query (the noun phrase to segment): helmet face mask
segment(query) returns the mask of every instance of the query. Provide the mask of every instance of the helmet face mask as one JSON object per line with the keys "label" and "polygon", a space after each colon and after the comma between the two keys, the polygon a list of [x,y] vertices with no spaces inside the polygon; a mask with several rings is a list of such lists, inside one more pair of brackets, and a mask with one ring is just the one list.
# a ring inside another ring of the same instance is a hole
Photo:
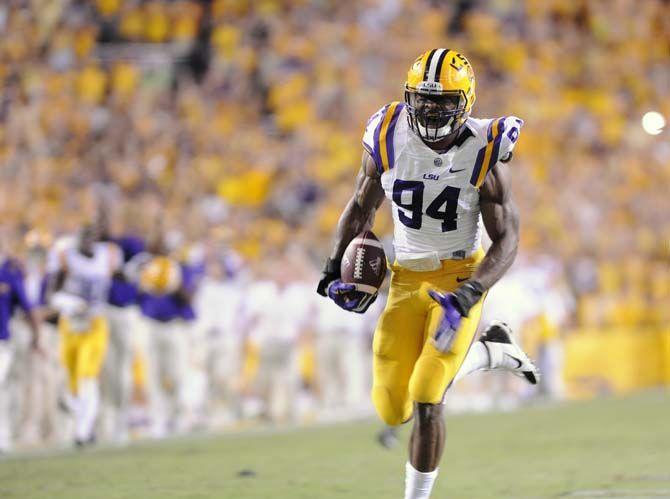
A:
{"label": "helmet face mask", "polygon": [[430,92],[418,91],[406,87],[405,99],[412,129],[426,142],[436,142],[457,131],[465,120],[466,108],[466,100],[461,91],[441,92]]}

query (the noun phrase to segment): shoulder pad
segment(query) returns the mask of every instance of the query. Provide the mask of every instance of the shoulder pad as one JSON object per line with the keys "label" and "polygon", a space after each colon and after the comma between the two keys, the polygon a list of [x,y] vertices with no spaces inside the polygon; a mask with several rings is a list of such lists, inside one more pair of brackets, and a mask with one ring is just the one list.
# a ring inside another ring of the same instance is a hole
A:
{"label": "shoulder pad", "polygon": [[394,151],[394,134],[397,123],[402,110],[406,104],[397,101],[389,104],[383,107],[370,117],[367,123],[363,139],[363,146],[370,154],[375,162],[378,172],[382,174],[390,169],[394,167],[395,156]]}
{"label": "shoulder pad", "polygon": [[486,145],[479,150],[471,178],[470,183],[478,188],[482,185],[488,173],[498,161],[506,162],[510,160],[522,126],[524,121],[514,116],[509,116],[491,120],[488,125],[486,133]]}

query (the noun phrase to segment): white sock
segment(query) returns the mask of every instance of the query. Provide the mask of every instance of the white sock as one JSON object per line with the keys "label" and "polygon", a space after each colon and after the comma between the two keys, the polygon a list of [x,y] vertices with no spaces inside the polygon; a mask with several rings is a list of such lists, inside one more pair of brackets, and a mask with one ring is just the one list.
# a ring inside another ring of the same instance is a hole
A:
{"label": "white sock", "polygon": [[490,360],[488,351],[485,345],[480,341],[475,341],[471,347],[462,364],[454,380],[454,381],[458,381],[464,377],[476,371],[488,368],[490,367]]}
{"label": "white sock", "polygon": [[418,472],[409,461],[406,464],[405,493],[405,499],[427,499],[430,497],[431,491],[438,473],[439,468],[431,472]]}
{"label": "white sock", "polygon": [[77,411],[79,410],[80,405],[80,401],[78,396],[68,391],[68,392],[64,393],[63,398],[62,396],[62,401],[65,405],[68,411],[76,418]]}
{"label": "white sock", "polygon": [[94,377],[80,380],[79,387],[79,406],[76,412],[76,438],[83,441],[90,439],[93,433],[93,429],[98,412],[100,400],[98,382]]}

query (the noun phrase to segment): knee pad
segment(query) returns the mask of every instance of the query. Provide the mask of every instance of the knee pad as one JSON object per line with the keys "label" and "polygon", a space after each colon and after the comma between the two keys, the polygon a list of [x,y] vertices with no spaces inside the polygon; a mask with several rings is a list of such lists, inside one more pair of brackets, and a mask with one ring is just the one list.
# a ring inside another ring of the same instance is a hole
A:
{"label": "knee pad", "polygon": [[382,386],[374,386],[372,390],[372,400],[377,413],[382,421],[389,426],[396,426],[405,422],[411,418],[412,412],[412,402],[408,396],[395,395],[389,390]]}

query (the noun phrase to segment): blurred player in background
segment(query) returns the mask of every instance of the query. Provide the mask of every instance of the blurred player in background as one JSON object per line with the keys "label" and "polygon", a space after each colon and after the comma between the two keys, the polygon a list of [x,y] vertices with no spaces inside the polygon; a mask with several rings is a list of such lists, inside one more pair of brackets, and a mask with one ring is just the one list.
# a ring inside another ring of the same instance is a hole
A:
{"label": "blurred player in background", "polygon": [[[59,342],[56,326],[55,316],[50,312],[46,299],[48,280],[47,269],[48,249],[52,242],[51,235],[43,231],[33,230],[26,234],[24,240],[26,249],[25,266],[25,289],[28,300],[34,306],[34,310],[40,320],[40,338],[41,354],[25,352],[24,368],[21,372],[22,379],[19,388],[24,397],[20,409],[21,426],[15,430],[24,445],[32,446],[37,444],[58,442],[63,434],[61,415],[57,409],[58,396],[62,388],[64,377],[63,369],[57,355]],[[23,320],[16,323],[25,336],[30,325],[29,321]]]}
{"label": "blurred player in background", "polygon": [[126,264],[135,256],[144,250],[144,240],[134,233],[113,235],[108,212],[101,211],[99,215],[101,231],[101,239],[115,255],[116,264],[110,284],[106,314],[109,321],[110,335],[109,347],[102,373],[103,417],[106,429],[113,440],[122,443],[128,440],[128,413],[132,390],[132,367],[134,347],[133,342],[133,334],[138,324],[137,298],[138,294],[137,284],[127,277],[125,270]]}
{"label": "blurred player in background", "polygon": [[315,332],[316,338],[316,371],[320,398],[322,407],[330,411],[338,408],[355,409],[359,408],[367,401],[368,381],[368,342],[376,320],[383,309],[384,299],[376,301],[368,313],[363,316],[348,313],[326,301],[319,301]]}
{"label": "blurred player in background", "polygon": [[60,355],[68,376],[68,389],[63,401],[67,409],[73,414],[75,422],[75,444],[80,447],[94,443],[96,439],[94,429],[100,404],[99,377],[108,347],[109,335],[109,325],[105,315],[105,310],[112,274],[118,263],[107,245],[99,242],[100,238],[99,228],[92,223],[82,228],[74,244],[55,248],[52,263],[49,300],[51,306],[59,312],[58,328],[60,336]]}
{"label": "blurred player in background", "polygon": [[13,392],[10,378],[15,369],[14,365],[16,344],[12,339],[10,328],[10,320],[14,314],[17,306],[21,308],[27,318],[31,335],[30,347],[35,352],[39,351],[39,326],[37,317],[26,293],[24,282],[24,271],[20,264],[6,253],[4,242],[0,239],[0,455],[10,451],[12,446],[11,432],[12,428],[12,415],[10,403]]}
{"label": "blurred player in background", "polygon": [[305,297],[307,284],[304,278],[304,269],[290,264],[289,258],[279,254],[273,256],[271,265],[256,268],[258,280],[250,286],[247,292],[248,300],[245,312],[249,332],[248,343],[251,352],[257,352],[258,362],[258,369],[252,384],[252,393],[260,398],[265,416],[273,422],[293,420],[298,416],[296,409],[300,380],[298,357],[298,346],[301,336],[310,325],[313,315],[313,305]]}
{"label": "blurred player in background", "polygon": [[195,307],[198,312],[197,327],[199,331],[197,336],[201,339],[206,350],[206,367],[208,386],[209,417],[216,419],[220,417],[224,422],[234,420],[239,414],[239,402],[237,394],[243,361],[242,332],[245,285],[243,277],[239,273],[233,257],[229,257],[219,241],[210,241],[207,248],[207,263],[208,275],[203,279],[195,299]]}
{"label": "blurred player in background", "polygon": [[147,387],[153,437],[165,436],[170,430],[183,430],[187,413],[186,394],[189,355],[190,329],[196,315],[191,304],[193,293],[193,276],[190,270],[169,255],[162,227],[158,227],[155,232],[149,239],[146,251],[135,256],[129,263],[129,273],[136,277],[139,287],[138,301],[146,330],[146,343],[144,351],[147,363]]}
{"label": "blurred player in background", "polygon": [[[415,417],[406,467],[405,499],[429,498],[444,447],[445,429],[442,404],[447,390],[456,378],[481,369],[506,368],[536,384],[538,373],[526,355],[513,341],[508,327],[502,324],[493,325],[474,343],[484,295],[511,265],[517,252],[519,217],[511,192],[507,165],[523,122],[517,118],[479,119],[469,118],[475,99],[475,75],[467,59],[456,51],[442,48],[428,51],[419,56],[409,70],[405,90],[405,102],[387,104],[369,119],[363,140],[364,153],[355,193],[340,218],[335,244],[317,291],[348,311],[364,313],[372,301],[367,294],[340,280],[341,259],[350,241],[361,231],[371,228],[374,215],[386,196],[393,204],[395,260],[388,302],[375,332],[372,399],[378,414],[387,425],[399,425]],[[492,243],[486,254],[482,251],[480,213]]]}

